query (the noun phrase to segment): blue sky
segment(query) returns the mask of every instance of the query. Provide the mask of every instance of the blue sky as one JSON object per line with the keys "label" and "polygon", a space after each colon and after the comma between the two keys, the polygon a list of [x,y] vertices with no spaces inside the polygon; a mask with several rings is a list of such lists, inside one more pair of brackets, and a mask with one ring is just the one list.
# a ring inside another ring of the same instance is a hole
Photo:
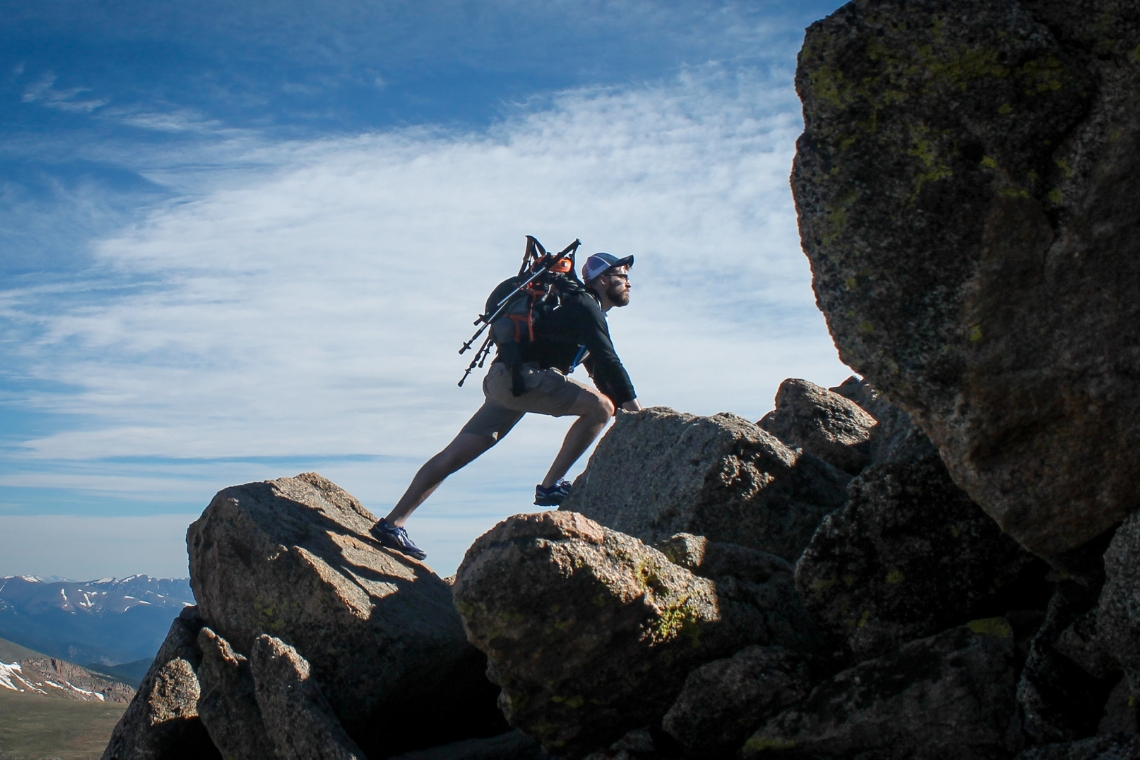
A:
{"label": "blue sky", "polygon": [[[791,79],[804,27],[838,7],[836,2],[249,2],[64,2],[4,2],[0,27],[0,572],[85,577],[135,573],[185,575],[184,528],[224,485],[318,470],[384,514],[424,458],[445,444],[482,400],[476,383],[454,387],[467,361],[455,353],[488,291],[517,265],[527,233],[556,248],[580,237],[586,249],[637,255],[632,305],[611,314],[611,331],[644,403],[704,414],[727,410],[755,420],[770,408],[779,381],[792,375],[831,385],[846,377],[810,291],[810,272],[799,247],[787,178],[801,121]],[[568,421],[529,417],[505,442],[445,485],[408,525],[441,575],[452,572],[470,541],[507,515],[529,510],[533,487],[555,452]]]}

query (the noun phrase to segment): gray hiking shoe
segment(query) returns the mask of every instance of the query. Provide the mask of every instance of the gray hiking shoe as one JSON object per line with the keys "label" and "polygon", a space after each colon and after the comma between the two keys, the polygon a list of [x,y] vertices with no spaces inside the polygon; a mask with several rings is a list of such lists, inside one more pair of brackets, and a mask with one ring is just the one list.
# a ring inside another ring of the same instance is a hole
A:
{"label": "gray hiking shoe", "polygon": [[383,517],[372,527],[371,532],[374,538],[385,547],[395,550],[419,560],[426,559],[426,553],[412,542],[404,528],[389,525]]}

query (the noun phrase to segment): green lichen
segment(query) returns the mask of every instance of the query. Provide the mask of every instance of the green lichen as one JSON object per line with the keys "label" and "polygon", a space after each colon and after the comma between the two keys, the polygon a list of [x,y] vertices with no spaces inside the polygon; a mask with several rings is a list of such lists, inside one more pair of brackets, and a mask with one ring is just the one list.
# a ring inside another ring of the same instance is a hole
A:
{"label": "green lichen", "polygon": [[746,743],[744,749],[749,752],[779,751],[790,750],[796,748],[796,741],[780,737],[768,737],[752,736]]}
{"label": "green lichen", "polygon": [[580,695],[576,695],[569,697],[563,697],[558,695],[551,697],[551,701],[563,705],[572,709],[579,709],[585,705],[586,701],[584,697]]}
{"label": "green lichen", "polygon": [[982,635],[986,635],[1002,639],[1007,639],[1012,637],[1013,633],[1012,628],[1006,618],[1002,617],[972,620],[966,625],[972,632]]}
{"label": "green lichen", "polygon": [[870,610],[865,610],[858,621],[856,625],[857,628],[862,628],[866,626],[870,619],[871,615]]}
{"label": "green lichen", "polygon": [[856,577],[852,575],[845,575],[842,579],[847,587],[853,587],[856,581]]}
{"label": "green lichen", "polygon": [[1073,176],[1073,171],[1068,162],[1063,159],[1057,158],[1059,159],[1055,159],[1055,164],[1061,169],[1067,179]]}
{"label": "green lichen", "polygon": [[1063,196],[1062,191],[1058,189],[1054,189],[1048,193],[1047,197],[1050,202],[1056,205],[1062,204]]}
{"label": "green lichen", "polygon": [[1027,95],[1031,96],[1060,90],[1071,79],[1059,60],[1051,55],[1026,62],[1015,72],[1020,76],[1030,80],[1030,85],[1025,91]]}
{"label": "green lichen", "polygon": [[1001,105],[998,109],[998,115],[1007,115],[1013,112],[1013,107],[1010,103],[1006,102]]}
{"label": "green lichen", "polygon": [[980,164],[986,169],[995,170],[999,168],[999,166],[996,160],[989,156],[984,156]]}
{"label": "green lichen", "polygon": [[895,585],[901,583],[905,578],[904,574],[900,571],[896,569],[889,572],[886,577],[886,584]]}
{"label": "green lichen", "polygon": [[970,328],[968,337],[969,341],[975,343],[981,341],[983,338],[983,332],[980,325],[975,325]]}
{"label": "green lichen", "polygon": [[868,320],[864,320],[860,323],[859,328],[860,332],[864,334],[870,334],[874,332],[874,327],[872,323]]}
{"label": "green lichen", "polygon": [[1030,195],[1027,189],[1016,187],[1010,187],[1006,188],[999,189],[999,194],[1005,197],[1020,198],[1029,199]]}
{"label": "green lichen", "polygon": [[837,579],[816,579],[811,584],[811,588],[813,591],[820,592],[829,590],[837,584]]}

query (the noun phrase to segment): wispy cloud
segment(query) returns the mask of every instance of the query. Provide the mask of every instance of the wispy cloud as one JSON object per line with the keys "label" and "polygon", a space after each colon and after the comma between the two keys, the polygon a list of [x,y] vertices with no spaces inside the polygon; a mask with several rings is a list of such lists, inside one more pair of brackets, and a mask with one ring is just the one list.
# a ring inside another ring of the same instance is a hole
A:
{"label": "wispy cloud", "polygon": [[[260,143],[242,155],[257,171],[218,174],[209,193],[168,205],[98,244],[84,297],[9,289],[0,305],[0,328],[20,336],[16,370],[35,388],[21,400],[45,413],[79,421],[21,442],[7,460],[13,470],[41,471],[41,463],[125,457],[380,456],[386,461],[321,465],[374,506],[394,501],[415,468],[413,462],[444,444],[482,400],[476,383],[454,387],[468,359],[455,354],[491,287],[517,267],[527,233],[557,247],[581,237],[585,249],[636,254],[633,304],[611,313],[611,330],[643,401],[700,413],[732,411],[757,419],[768,408],[780,379],[797,375],[832,384],[846,376],[814,304],[807,264],[800,250],[787,179],[800,116],[788,80],[703,66],[664,86],[581,89],[560,94],[547,109],[521,111],[487,132],[417,128],[308,142]],[[478,465],[433,499],[435,517],[465,511],[461,529],[424,517],[426,543],[457,563],[465,544],[500,517],[516,511],[565,430],[565,420],[530,420],[491,454],[493,472]],[[98,486],[140,495],[115,474]],[[44,478],[13,474],[10,482],[35,487]]]}
{"label": "wispy cloud", "polygon": [[54,74],[48,73],[25,89],[22,99],[23,103],[38,103],[47,107],[65,111],[80,113],[89,113],[107,104],[107,99],[91,99],[87,100],[77,99],[78,95],[86,92],[90,92],[90,88],[77,87],[60,90],[53,89],[56,79]]}

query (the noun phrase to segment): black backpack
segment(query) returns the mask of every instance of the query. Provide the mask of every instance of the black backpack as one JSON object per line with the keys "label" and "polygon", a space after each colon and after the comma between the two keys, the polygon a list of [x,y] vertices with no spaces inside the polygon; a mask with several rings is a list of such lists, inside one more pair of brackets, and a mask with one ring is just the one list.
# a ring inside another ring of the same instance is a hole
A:
{"label": "black backpack", "polygon": [[499,359],[512,369],[512,391],[517,397],[525,392],[520,369],[528,354],[528,347],[538,340],[543,320],[558,306],[558,292],[583,287],[575,272],[575,253],[581,242],[576,240],[557,254],[548,253],[537,239],[528,235],[522,264],[517,275],[501,282],[489,295],[483,313],[473,322],[480,328],[460,350],[460,355],[469,350],[482,333],[490,327],[490,332],[458,384],[460,388],[474,369],[483,365],[493,343],[497,349]]}

